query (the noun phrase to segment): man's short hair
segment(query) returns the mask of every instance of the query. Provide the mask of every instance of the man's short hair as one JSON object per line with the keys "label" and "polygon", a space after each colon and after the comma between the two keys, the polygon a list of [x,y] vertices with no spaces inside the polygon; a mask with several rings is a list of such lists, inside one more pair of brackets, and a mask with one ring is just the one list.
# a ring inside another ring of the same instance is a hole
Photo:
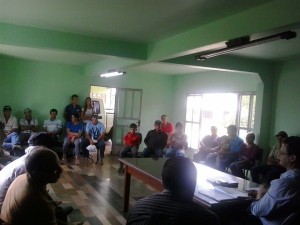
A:
{"label": "man's short hair", "polygon": [[234,125],[229,125],[227,128],[228,132],[229,131],[237,132],[237,127]]}
{"label": "man's short hair", "polygon": [[12,110],[11,106],[4,106],[3,108],[3,112],[7,111],[11,111]]}
{"label": "man's short hair", "polygon": [[162,117],[160,118],[164,117],[166,117],[168,116],[164,114],[160,116]]}
{"label": "man's short hair", "polygon": [[53,139],[45,133],[33,133],[28,140],[29,147],[30,146],[44,146],[48,148],[53,148],[55,144]]}
{"label": "man's short hair", "polygon": [[154,125],[161,125],[162,122],[160,120],[156,120],[154,123]]}
{"label": "man's short hair", "polygon": [[52,112],[55,112],[57,115],[58,113],[57,109],[51,109],[50,111],[50,115]]}
{"label": "man's short hair", "polygon": [[71,97],[72,101],[73,99],[74,98],[78,98],[80,97],[76,94],[73,94]]}
{"label": "man's short hair", "polygon": [[192,161],[188,158],[186,157],[181,157],[175,156],[170,158],[164,163],[162,174],[162,179],[164,188],[170,191],[179,192],[191,192],[188,194],[193,194],[195,189],[196,182],[197,176],[197,171],[195,166]]}
{"label": "man's short hair", "polygon": [[130,128],[137,129],[137,124],[133,123],[131,123],[130,126]]}
{"label": "man's short hair", "polygon": [[183,127],[183,124],[181,122],[177,122],[175,125],[175,128],[179,127]]}
{"label": "man's short hair", "polygon": [[287,154],[290,155],[296,155],[297,162],[300,163],[300,137],[296,136],[292,136],[285,138],[283,141],[283,143],[287,145]]}
{"label": "man's short hair", "polygon": [[51,150],[44,147],[41,147],[29,153],[25,160],[25,166],[27,171],[31,177],[44,181],[47,183],[47,179],[49,179],[46,175],[50,175],[57,170],[61,170],[58,161],[59,160],[57,154]]}

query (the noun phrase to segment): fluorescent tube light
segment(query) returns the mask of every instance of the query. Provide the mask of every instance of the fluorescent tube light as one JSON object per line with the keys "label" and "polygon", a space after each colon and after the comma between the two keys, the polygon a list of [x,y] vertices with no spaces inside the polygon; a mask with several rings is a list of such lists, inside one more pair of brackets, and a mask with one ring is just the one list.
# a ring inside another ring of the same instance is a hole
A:
{"label": "fluorescent tube light", "polygon": [[100,77],[108,77],[119,76],[124,75],[127,73],[123,71],[110,71],[112,72],[108,72],[106,73],[100,74]]}
{"label": "fluorescent tube light", "polygon": [[254,40],[250,41],[250,39],[248,40],[244,37],[240,38],[240,42],[238,39],[230,40],[226,43],[227,47],[225,48],[215,50],[208,52],[195,56],[196,60],[201,61],[203,61],[209,58],[215,57],[221,55],[222,55],[241,49],[269,42],[281,39],[285,39],[287,40],[295,38],[297,35],[297,33],[293,31],[288,31],[284,32],[268,36]]}

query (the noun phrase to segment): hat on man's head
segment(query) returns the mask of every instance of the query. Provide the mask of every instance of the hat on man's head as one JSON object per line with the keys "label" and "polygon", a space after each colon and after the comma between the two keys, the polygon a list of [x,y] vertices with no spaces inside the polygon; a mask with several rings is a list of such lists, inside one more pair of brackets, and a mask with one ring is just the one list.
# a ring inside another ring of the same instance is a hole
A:
{"label": "hat on man's head", "polygon": [[48,148],[52,148],[54,146],[54,142],[52,138],[46,133],[38,132],[40,133],[36,133],[32,134],[28,140],[28,141],[29,146],[44,146]]}
{"label": "hat on man's head", "polygon": [[3,111],[9,111],[7,110],[11,111],[12,110],[10,106],[4,106],[3,109]]}
{"label": "hat on man's head", "polygon": [[154,125],[161,125],[161,121],[160,120],[156,120],[154,123]]}
{"label": "hat on man's head", "polygon": [[97,119],[98,119],[98,114],[94,113],[93,113],[92,117],[93,117]]}
{"label": "hat on man's head", "polygon": [[24,111],[24,113],[27,113],[33,111],[29,108],[25,108]]}
{"label": "hat on man's head", "polygon": [[288,137],[288,134],[284,131],[280,131],[274,136],[276,137],[280,136],[284,138]]}

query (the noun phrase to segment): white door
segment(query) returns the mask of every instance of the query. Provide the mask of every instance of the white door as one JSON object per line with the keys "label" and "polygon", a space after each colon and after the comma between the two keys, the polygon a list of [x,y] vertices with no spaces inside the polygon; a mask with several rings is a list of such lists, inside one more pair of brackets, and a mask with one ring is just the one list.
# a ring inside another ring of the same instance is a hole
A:
{"label": "white door", "polygon": [[139,129],[140,123],[141,113],[142,93],[142,89],[127,89],[119,88],[116,90],[115,103],[115,107],[113,129],[112,152],[115,155],[119,155],[120,150],[124,147],[123,142],[123,138],[125,134],[129,131],[129,127],[131,123],[136,123]]}

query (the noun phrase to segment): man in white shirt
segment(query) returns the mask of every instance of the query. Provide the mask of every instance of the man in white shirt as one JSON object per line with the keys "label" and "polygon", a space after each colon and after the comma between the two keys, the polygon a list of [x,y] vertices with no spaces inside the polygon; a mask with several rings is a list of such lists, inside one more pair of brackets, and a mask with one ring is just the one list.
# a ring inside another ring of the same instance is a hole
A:
{"label": "man in white shirt", "polygon": [[28,140],[33,132],[37,132],[38,130],[38,123],[37,119],[32,118],[32,110],[29,108],[25,108],[24,111],[24,118],[20,119],[20,131],[21,129],[20,140],[21,144],[27,145]]}
{"label": "man in white shirt", "polygon": [[18,125],[16,117],[15,118],[12,114],[11,116],[12,108],[9,106],[4,106],[3,111],[3,116],[0,120],[5,126],[4,129],[5,137],[3,141],[3,148],[12,152],[12,149],[20,148],[20,145],[18,131]]}
{"label": "man in white shirt", "polygon": [[56,109],[51,109],[50,112],[50,117],[49,119],[44,121],[43,127],[45,131],[46,131],[49,136],[56,140],[58,139],[58,137],[62,132],[62,121],[56,118],[58,113]]}

